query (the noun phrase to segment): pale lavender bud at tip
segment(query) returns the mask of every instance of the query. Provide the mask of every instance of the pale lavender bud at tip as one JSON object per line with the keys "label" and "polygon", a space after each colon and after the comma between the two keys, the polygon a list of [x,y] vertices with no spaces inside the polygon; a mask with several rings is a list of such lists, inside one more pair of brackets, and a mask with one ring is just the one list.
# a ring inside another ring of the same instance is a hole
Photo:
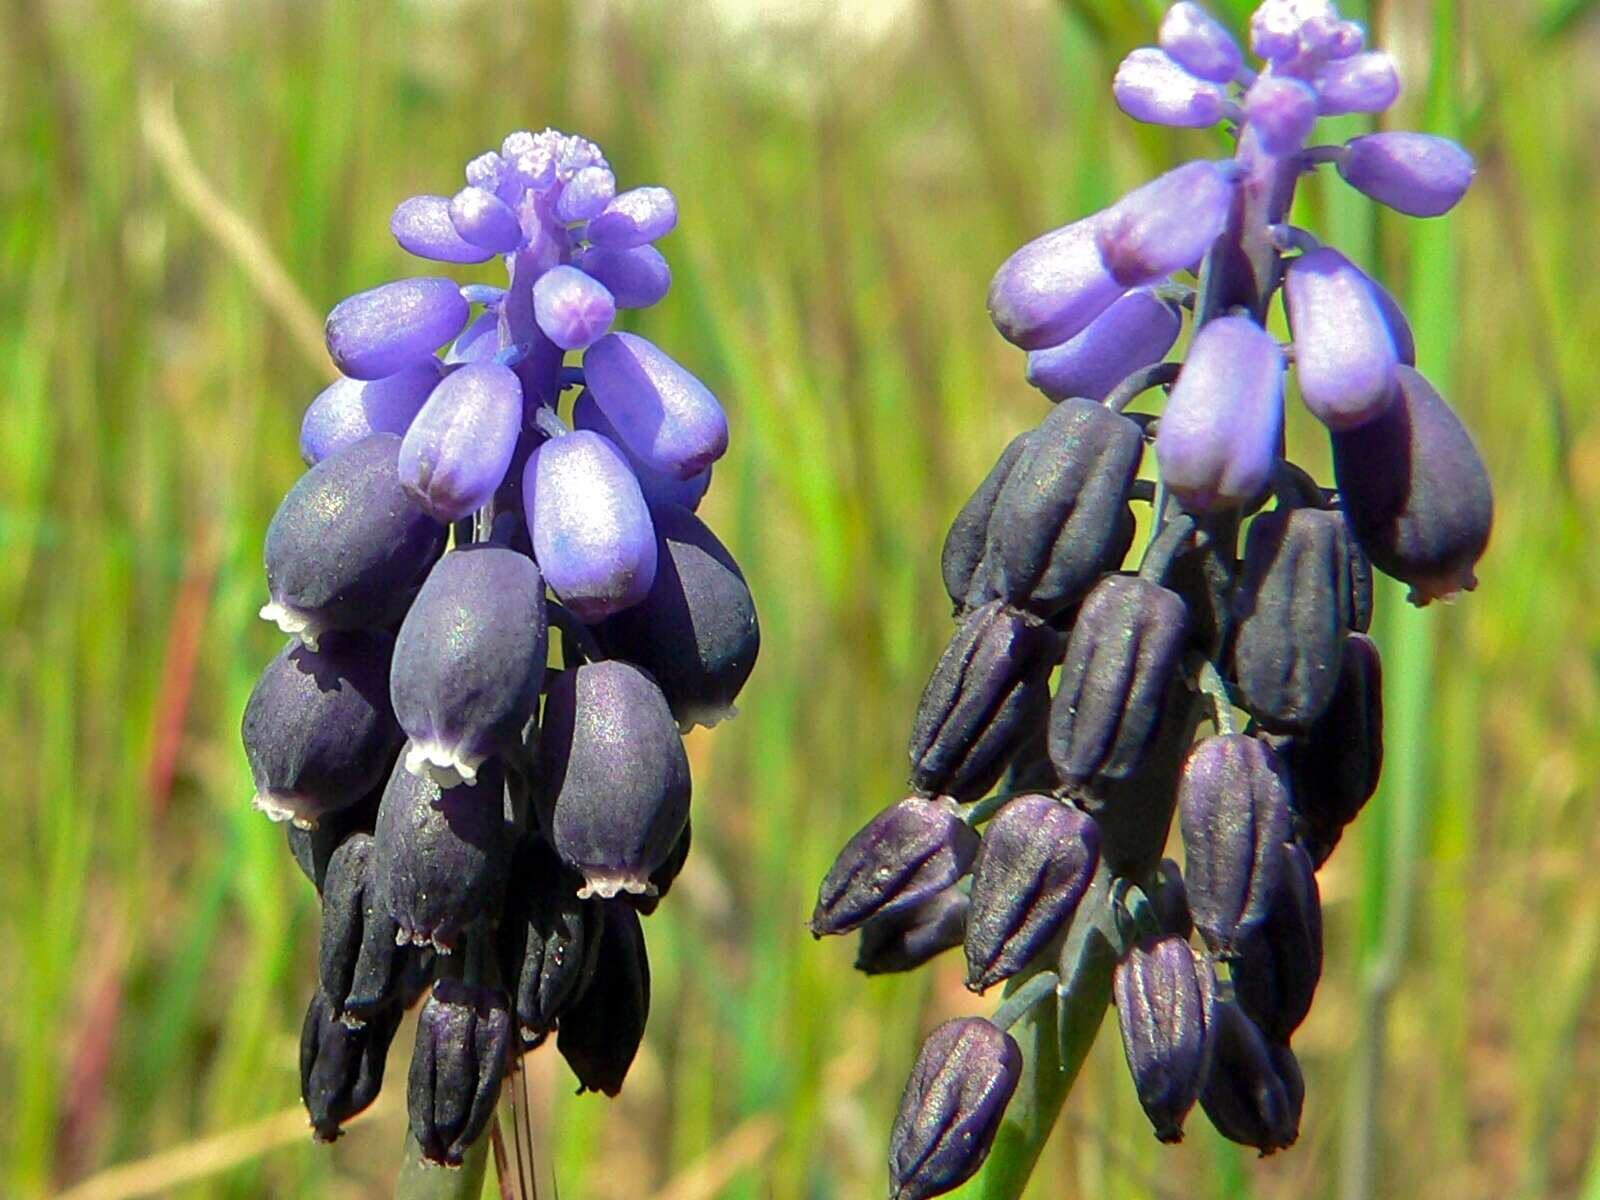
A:
{"label": "pale lavender bud at tip", "polygon": [[1386,52],[1376,51],[1358,54],[1327,63],[1316,73],[1315,86],[1319,96],[1321,112],[1325,115],[1383,112],[1394,104],[1400,93],[1400,81],[1394,60]]}
{"label": "pale lavender bud at tip", "polygon": [[1465,149],[1449,139],[1416,132],[1396,131],[1357,137],[1346,143],[1337,166],[1346,182],[1373,199],[1400,212],[1417,217],[1435,217],[1451,210],[1469,188],[1476,168],[1472,157]]}
{"label": "pale lavender bud at tip", "polygon": [[602,165],[581,168],[564,187],[556,204],[556,215],[562,221],[583,221],[598,216],[616,195],[616,181],[612,171]]}
{"label": "pale lavender bud at tip", "polygon": [[1168,172],[1128,194],[1101,215],[1095,226],[1095,239],[1105,266],[1113,278],[1125,288],[1151,284],[1199,262],[1223,229],[1230,209],[1237,177],[1232,165],[1197,159]]}
{"label": "pale lavender bud at tip", "polygon": [[1133,51],[1121,63],[1114,78],[1113,92],[1119,106],[1130,116],[1139,121],[1175,127],[1204,128],[1215,124],[1222,119],[1227,94],[1221,86],[1195,77],[1161,49],[1145,47]]}
{"label": "pale lavender bud at tip", "polygon": [[1319,103],[1317,95],[1306,83],[1285,76],[1263,75],[1252,85],[1244,100],[1246,118],[1263,150],[1270,155],[1281,157],[1296,153],[1303,147],[1317,120]]}
{"label": "pale lavender bud at tip", "polygon": [[464,240],[497,253],[510,253],[524,240],[520,224],[514,210],[496,194],[477,187],[466,187],[450,200],[449,211],[451,222]]}
{"label": "pale lavender bud at tip", "polygon": [[1158,39],[1161,48],[1189,73],[1201,79],[1220,84],[1229,83],[1238,75],[1242,66],[1242,54],[1238,45],[1226,28],[1197,4],[1185,1],[1172,5],[1160,24]]}
{"label": "pale lavender bud at tip", "polygon": [[592,244],[614,249],[624,249],[652,242],[670,233],[677,223],[677,209],[673,193],[664,187],[639,187],[616,195],[599,215],[589,222],[585,235]]}
{"label": "pale lavender bud at tip", "polygon": [[1155,448],[1164,481],[1181,503],[1195,511],[1241,505],[1255,496],[1270,480],[1277,455],[1282,419],[1283,353],[1272,336],[1245,316],[1228,316],[1206,323],[1197,336],[1161,417]]}
{"label": "pale lavender bud at tip", "polygon": [[616,307],[613,297],[603,284],[572,265],[559,265],[541,275],[532,288],[535,321],[546,336],[562,350],[584,349],[608,334],[615,316]]}

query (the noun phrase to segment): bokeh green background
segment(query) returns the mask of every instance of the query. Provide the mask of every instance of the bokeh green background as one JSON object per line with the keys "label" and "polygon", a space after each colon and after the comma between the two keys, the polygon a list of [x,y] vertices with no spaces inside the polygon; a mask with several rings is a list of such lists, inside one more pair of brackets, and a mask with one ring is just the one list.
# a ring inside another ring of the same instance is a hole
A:
{"label": "bokeh green background", "polygon": [[[399,1154],[407,1031],[395,1042],[387,1099],[333,1150],[311,1147],[297,1115],[296,1037],[313,970],[316,906],[275,828],[250,809],[237,714],[276,636],[258,620],[263,528],[295,475],[298,417],[327,375],[317,315],[346,293],[417,270],[387,236],[388,212],[406,194],[454,189],[463,161],[514,128],[556,125],[598,139],[626,183],[665,182],[680,198],[673,295],[629,322],[700,372],[727,403],[735,441],[704,510],[746,567],[761,609],[766,644],[737,721],[691,739],[697,784],[694,858],[671,902],[648,923],[656,995],[646,1045],[620,1101],[581,1097],[551,1051],[529,1060],[539,1156],[567,1199],[881,1195],[887,1125],[921,1032],[945,1015],[990,1008],[962,991],[955,955],[910,979],[855,976],[846,941],[814,944],[803,928],[818,880],[841,841],[903,786],[903,735],[949,626],[936,563],[944,525],[1006,441],[1044,411],[982,309],[988,276],[1021,240],[1101,205],[1180,157],[1222,152],[1216,136],[1141,129],[1116,114],[1105,86],[1119,56],[1152,36],[1156,0],[634,0],[359,0],[4,0],[0,47],[0,940],[0,1195],[252,1197],[385,1195]],[[1114,1035],[1103,1034],[1030,1193],[1042,1197],[1600,1197],[1600,823],[1597,819],[1600,433],[1590,401],[1600,364],[1600,14],[1569,0],[1394,0],[1366,13],[1410,85],[1390,124],[1459,134],[1482,164],[1473,194],[1443,222],[1394,220],[1323,179],[1305,188],[1300,217],[1386,277],[1412,308],[1423,363],[1477,433],[1498,486],[1499,524],[1474,597],[1412,616],[1389,588],[1378,629],[1390,662],[1391,768],[1384,790],[1324,872],[1329,964],[1315,1011],[1298,1040],[1310,1088],[1300,1145],[1259,1164],[1193,1123],[1182,1148],[1158,1148],[1137,1110]],[[1358,1121],[1371,1122],[1375,1170],[1364,1185],[1347,1151]],[[1326,455],[1303,423],[1294,442],[1325,473]]]}

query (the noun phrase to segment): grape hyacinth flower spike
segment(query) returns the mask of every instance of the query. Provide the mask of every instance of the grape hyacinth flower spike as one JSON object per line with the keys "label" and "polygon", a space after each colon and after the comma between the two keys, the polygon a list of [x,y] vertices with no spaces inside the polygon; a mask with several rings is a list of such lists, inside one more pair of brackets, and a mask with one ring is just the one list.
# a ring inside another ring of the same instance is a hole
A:
{"label": "grape hyacinth flower spike", "polygon": [[[822,884],[811,925],[818,937],[861,929],[861,971],[908,970],[963,942],[970,987],[1007,986],[993,1021],[955,1021],[933,1032],[915,1066],[890,1143],[891,1196],[931,1197],[982,1171],[982,1195],[1020,1196],[1067,1087],[1014,1087],[1021,1061],[1039,1053],[1071,1082],[1114,1002],[1136,1091],[1160,1140],[1176,1140],[1196,1103],[1223,1136],[1271,1153],[1297,1138],[1305,1083],[1289,1041],[1311,1008],[1324,954],[1317,872],[1377,788],[1383,753],[1381,671],[1371,629],[1374,569],[1406,584],[1416,605],[1473,589],[1494,516],[1490,478],[1466,425],[1421,372],[1425,357],[1397,300],[1357,262],[1290,221],[1298,181],[1326,165],[1358,192],[1407,216],[1439,217],[1464,198],[1475,170],[1467,150],[1433,134],[1385,130],[1318,145],[1321,117],[1386,112],[1402,91],[1397,65],[1329,0],[1263,0],[1242,42],[1199,3],[1169,6],[1153,46],[1132,49],[1109,82],[1114,101],[1135,120],[1191,130],[1224,125],[1226,156],[1182,162],[1107,207],[1034,237],[998,266],[986,302],[997,332],[1026,353],[1025,378],[1056,406],[1043,421],[1011,438],[949,528],[938,567],[957,623],[912,721],[910,797],[883,811],[846,845]],[[1332,488],[1285,456],[1286,405],[1297,397],[1326,432],[1334,459]],[[1147,541],[1135,549],[1134,506],[1150,504]],[[1177,824],[1185,866],[1166,855]],[[1279,343],[1278,303],[1293,340]]]}
{"label": "grape hyacinth flower spike", "polygon": [[[657,243],[677,226],[677,201],[665,187],[619,189],[612,166],[591,141],[551,130],[513,133],[466,165],[464,187],[402,200],[389,222],[399,248],[435,265],[344,299],[327,316],[327,347],[340,377],[312,400],[300,429],[300,453],[311,469],[289,490],[266,534],[267,618],[291,638],[253,689],[241,726],[258,808],[290,825],[289,845],[322,902],[318,984],[302,1034],[302,1090],[316,1137],[329,1141],[378,1095],[386,1052],[405,1011],[426,996],[407,1088],[411,1130],[424,1162],[454,1166],[486,1153],[485,1131],[508,1072],[553,1034],[583,1088],[617,1094],[645,1031],[649,970],[640,918],[653,913],[689,854],[690,777],[681,732],[730,717],[760,649],[756,607],[738,562],[695,511],[729,442],[728,416],[710,387],[644,335],[615,329],[621,310],[648,308],[668,296],[673,272]],[[455,283],[438,264],[477,264],[501,259],[505,286]]]}

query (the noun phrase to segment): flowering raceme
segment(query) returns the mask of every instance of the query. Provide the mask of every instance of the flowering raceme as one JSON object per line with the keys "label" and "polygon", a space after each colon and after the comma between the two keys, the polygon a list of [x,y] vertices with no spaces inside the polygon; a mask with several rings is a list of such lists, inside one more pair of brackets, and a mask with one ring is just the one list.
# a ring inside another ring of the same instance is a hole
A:
{"label": "flowering raceme", "polygon": [[[1305,1086],[1290,1041],[1308,1012],[1322,967],[1321,907],[1315,874],[1377,787],[1383,752],[1380,654],[1370,636],[1373,567],[1409,585],[1416,605],[1472,589],[1493,518],[1489,476],[1465,426],[1419,370],[1413,334],[1396,300],[1348,258],[1288,221],[1298,180],[1326,163],[1363,194],[1409,216],[1440,216],[1462,199],[1474,175],[1471,155],[1449,140],[1415,132],[1374,132],[1335,146],[1310,144],[1321,116],[1385,111],[1400,94],[1396,64],[1326,0],[1265,0],[1249,23],[1255,69],[1226,27],[1193,2],[1169,7],[1155,45],[1131,52],[1111,83],[1116,102],[1134,119],[1176,127],[1228,126],[1233,155],[1181,164],[1106,208],[1029,241],[998,268],[987,299],[994,325],[1027,355],[1026,378],[1056,406],[1038,426],[1015,437],[952,524],[940,564],[958,626],[926,689],[910,735],[911,796],[883,812],[846,847],[825,881],[811,927],[818,937],[860,929],[862,970],[905,970],[961,944],[975,992],[1005,981],[1008,997],[990,1022],[973,1017],[935,1030],[917,1063],[890,1144],[891,1196],[904,1200],[947,1192],[978,1171],[992,1144],[1008,1146],[1003,1187],[1019,1186],[1017,1156],[1042,1119],[1034,1110],[996,1142],[1020,1067],[1008,1027],[1025,1014],[1057,1026],[1064,1068],[1076,1070],[1108,1005],[1115,1008],[1136,1092],[1161,1141],[1177,1141],[1196,1103],[1222,1135],[1270,1154],[1295,1142]],[[1285,403],[1296,395],[1328,432],[1337,487],[1328,490],[1284,456]],[[1132,570],[1133,501],[1152,503],[1151,534]],[[1292,344],[1267,331],[1270,306],[1281,295]],[[1186,866],[1163,856],[1176,815]],[[1131,403],[1160,389],[1159,411],[1133,414]],[[1154,447],[1155,482],[1138,480],[1146,445]],[[1184,360],[1165,361],[1187,332]]]}
{"label": "flowering raceme", "polygon": [[[612,168],[592,142],[551,130],[515,133],[469,163],[459,192],[403,200],[390,223],[400,247],[434,263],[505,262],[507,286],[463,285],[434,274],[384,284],[341,301],[327,317],[327,345],[342,377],[314,399],[301,426],[301,453],[310,467],[274,515],[267,537],[268,618],[291,638],[250,695],[242,730],[260,809],[290,824],[289,843],[323,900],[319,987],[304,1023],[302,1087],[317,1137],[329,1140],[376,1096],[400,1015],[427,991],[407,1090],[412,1132],[426,1160],[456,1165],[486,1127],[507,1068],[553,1033],[583,1087],[617,1093],[644,1032],[650,986],[640,914],[652,913],[688,854],[690,777],[680,733],[728,717],[760,647],[755,607],[735,560],[694,512],[728,443],[728,420],[712,391],[649,339],[614,328],[620,310],[650,307],[669,292],[672,272],[654,243],[675,228],[677,204],[665,187],[618,190]],[[558,629],[564,654],[550,663],[550,625]]]}

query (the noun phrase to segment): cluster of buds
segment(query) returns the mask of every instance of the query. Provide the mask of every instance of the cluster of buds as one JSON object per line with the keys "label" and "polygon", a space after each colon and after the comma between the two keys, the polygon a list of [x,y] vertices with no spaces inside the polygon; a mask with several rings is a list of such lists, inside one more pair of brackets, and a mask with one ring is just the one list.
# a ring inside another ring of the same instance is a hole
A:
{"label": "cluster of buds", "polygon": [[[309,468],[273,516],[265,544],[270,603],[261,611],[290,637],[253,690],[242,730],[260,810],[289,824],[289,846],[322,898],[319,980],[302,1037],[302,1093],[317,1137],[329,1140],[376,1096],[402,1011],[425,995],[407,1089],[411,1128],[426,1160],[456,1165],[486,1126],[508,1068],[552,1033],[583,1088],[616,1095],[644,1034],[650,979],[640,921],[666,893],[689,853],[690,770],[680,734],[726,716],[753,666],[760,640],[752,597],[732,556],[694,513],[729,435],[721,405],[700,381],[645,338],[611,329],[619,308],[646,308],[667,294],[671,271],[652,243],[676,225],[675,199],[662,187],[617,192],[612,170],[593,143],[552,131],[516,133],[466,166],[467,185],[453,196],[413,196],[395,210],[391,229],[402,248],[433,261],[478,264],[503,255],[510,277],[505,289],[424,276],[390,283],[343,300],[327,318],[327,344],[342,376],[310,404],[300,443]],[[548,662],[551,625],[563,643],[559,666]],[[560,400],[578,389],[564,420]]]}
{"label": "cluster of buds", "polygon": [[[1028,355],[1027,377],[1056,407],[1011,443],[949,529],[941,565],[958,626],[923,695],[910,740],[912,794],[875,817],[844,849],[822,885],[811,928],[819,936],[860,929],[862,971],[906,970],[961,945],[974,992],[1007,982],[1010,995],[992,1021],[971,1017],[936,1028],[917,1059],[890,1142],[891,1196],[916,1200],[954,1189],[982,1165],[1023,1067],[1008,1025],[1037,1005],[1053,1004],[1065,1054],[1114,1003],[1137,1095],[1161,1141],[1177,1141],[1196,1101],[1222,1135],[1270,1154],[1297,1139],[1304,1088],[1290,1040],[1308,1012],[1323,963],[1317,871],[1376,788],[1383,753],[1379,653],[1370,636],[1373,566],[1410,586],[1414,604],[1472,588],[1493,517],[1489,477],[1467,430],[1416,368],[1414,339],[1395,299],[1344,256],[1286,222],[1299,178],[1329,162],[1352,187],[1403,214],[1445,213],[1468,189],[1474,163],[1457,144],[1416,132],[1380,132],[1333,146],[1308,144],[1319,116],[1385,111],[1400,91],[1394,63],[1325,0],[1266,0],[1250,22],[1256,70],[1224,27],[1191,2],[1169,8],[1156,46],[1130,53],[1114,79],[1117,103],[1138,120],[1190,128],[1225,123],[1236,147],[1230,159],[1185,163],[1095,214],[1030,241],[1000,267],[988,296],[993,323]],[[1284,407],[1288,380],[1331,437],[1337,487],[1325,489],[1284,455]],[[1135,501],[1151,504],[1150,538],[1130,570]],[[1265,328],[1272,299],[1281,294],[1294,342],[1285,347]],[[1176,813],[1184,862],[1164,857]],[[1144,394],[1165,395],[1157,413],[1129,411]],[[1155,446],[1156,479],[1139,478],[1147,443]],[[1184,361],[1164,361],[1187,328]]]}

